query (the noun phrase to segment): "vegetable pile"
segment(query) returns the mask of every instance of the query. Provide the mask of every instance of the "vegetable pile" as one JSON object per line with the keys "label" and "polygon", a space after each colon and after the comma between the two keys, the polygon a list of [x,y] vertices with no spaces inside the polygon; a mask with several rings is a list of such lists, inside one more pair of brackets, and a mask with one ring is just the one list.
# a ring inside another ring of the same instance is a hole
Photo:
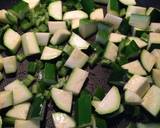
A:
{"label": "vegetable pile", "polygon": [[[160,25],[160,11],[152,7],[149,8],[136,6],[136,0],[67,0],[63,1],[57,0],[22,0],[8,10],[0,9],[0,49],[1,53],[0,60],[0,80],[6,79],[15,75],[20,63],[27,62],[27,75],[23,78],[14,80],[5,86],[0,93],[0,127],[31,128],[35,128],[46,127],[40,122],[45,122],[48,103],[51,99],[56,111],[52,113],[53,125],[57,128],[108,128],[107,122],[113,121],[119,118],[127,118],[130,122],[127,128],[159,128],[160,94]],[[108,83],[111,87],[107,93],[101,86],[97,86],[93,93],[84,88],[87,83],[87,79],[90,74],[86,67],[94,68],[97,64],[113,70],[109,76]],[[104,9],[108,12],[104,15]],[[95,38],[91,37],[95,34]],[[106,6],[107,8],[101,6]]]}

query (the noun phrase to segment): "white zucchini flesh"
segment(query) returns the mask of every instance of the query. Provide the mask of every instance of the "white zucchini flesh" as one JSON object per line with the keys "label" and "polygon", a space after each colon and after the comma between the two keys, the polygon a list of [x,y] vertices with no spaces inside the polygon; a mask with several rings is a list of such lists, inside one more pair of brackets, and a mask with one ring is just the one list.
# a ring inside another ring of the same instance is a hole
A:
{"label": "white zucchini flesh", "polygon": [[160,23],[156,23],[155,22],[151,23],[149,28],[151,32],[159,33],[160,31]]}
{"label": "white zucchini flesh", "polygon": [[109,41],[114,43],[118,43],[122,41],[122,40],[126,38],[126,35],[125,35],[118,33],[111,33],[109,37]]}
{"label": "white zucchini flesh", "polygon": [[160,88],[154,85],[148,90],[148,91],[144,97],[143,99],[142,106],[149,112],[154,116],[155,116],[159,113],[160,109],[160,101],[159,103],[160,99]]}
{"label": "white zucchini flesh", "polygon": [[96,100],[92,100],[92,102],[91,103],[94,108],[97,108],[98,106],[101,102],[102,101]]}
{"label": "white zucchini flesh", "polygon": [[86,81],[87,78],[89,73],[88,72],[84,70],[79,68],[75,68],[72,72],[65,86],[64,87],[65,90],[73,92],[73,94],[79,94],[83,86],[85,81]]}
{"label": "white zucchini flesh", "polygon": [[56,31],[52,37],[50,41],[50,43],[54,45],[57,44],[62,43],[68,39],[71,34],[71,32],[66,29],[60,29]]}
{"label": "white zucchini flesh", "polygon": [[142,98],[135,93],[129,90],[126,90],[125,93],[125,101],[127,104],[136,105],[140,105],[142,102]]}
{"label": "white zucchini flesh", "polygon": [[88,49],[88,48],[90,44],[78,35],[72,32],[72,34],[69,40],[69,44],[75,48],[82,49]]}
{"label": "white zucchini flesh", "polygon": [[52,114],[53,121],[55,125],[56,128],[75,128],[76,126],[76,124],[72,117],[71,117],[68,115],[64,113],[57,112]]}
{"label": "white zucchini flesh", "polygon": [[148,80],[148,78],[147,77],[143,77],[138,75],[135,75],[131,77],[129,81],[125,84],[124,89],[124,90],[128,90],[133,92],[137,94],[138,96],[143,97],[150,87]]}
{"label": "white zucchini flesh", "polygon": [[13,29],[9,28],[9,30],[8,28],[4,34],[3,41],[4,39],[4,45],[10,50],[14,53],[16,53],[18,49],[20,46],[21,42],[21,38],[20,34],[19,34],[15,31]]}
{"label": "white zucchini flesh", "polygon": [[113,86],[106,95],[95,109],[96,112],[101,115],[108,114],[113,112],[119,109],[121,101],[121,97],[119,91],[117,87]]}
{"label": "white zucchini flesh", "polygon": [[102,8],[99,8],[95,9],[92,13],[91,11],[90,18],[91,20],[100,21],[102,21],[104,18],[104,13]]}
{"label": "white zucchini flesh", "polygon": [[0,71],[2,71],[3,67],[3,58],[1,54],[0,56]]}
{"label": "white zucchini flesh", "polygon": [[3,66],[6,74],[8,74],[15,73],[17,70],[17,64],[16,57],[14,56],[7,56],[9,57],[5,57],[1,60],[3,61]]}
{"label": "white zucchini flesh", "polygon": [[25,1],[27,3],[28,3],[30,9],[34,9],[40,2],[40,0],[22,0]]}
{"label": "white zucchini flesh", "polygon": [[64,13],[63,18],[63,20],[67,20],[80,19],[84,19],[88,18],[88,14],[81,10],[72,10],[74,11],[69,11]]}
{"label": "white zucchini flesh", "polygon": [[53,34],[58,30],[61,29],[67,29],[67,26],[65,21],[49,21],[48,24],[49,32]]}
{"label": "white zucchini flesh", "polygon": [[55,1],[49,4],[48,9],[49,16],[50,16],[55,19],[58,20],[62,20],[62,1],[58,0],[60,1]]}
{"label": "white zucchini flesh", "polygon": [[40,53],[40,51],[36,37],[35,33],[31,32],[28,32],[22,35],[22,45],[25,56],[29,56],[34,55]]}
{"label": "white zucchini flesh", "polygon": [[47,46],[44,47],[46,48],[44,48],[41,56],[41,60],[50,60],[54,59],[58,57],[62,54],[62,51],[58,49],[55,48],[51,48]]}
{"label": "white zucchini flesh", "polygon": [[136,5],[136,1],[134,0],[119,0],[122,4],[127,5]]}
{"label": "white zucchini flesh", "polygon": [[58,108],[66,112],[70,113],[71,112],[72,102],[73,96],[71,92],[60,89],[54,88],[52,88],[51,91],[52,98]]}
{"label": "white zucchini flesh", "polygon": [[131,14],[138,14],[145,15],[146,11],[146,8],[145,7],[135,6],[128,6],[126,14],[126,18],[127,18],[131,16]]}
{"label": "white zucchini flesh", "polygon": [[160,87],[160,69],[153,69],[152,72],[152,77],[155,84],[156,85],[159,87]]}
{"label": "white zucchini flesh", "polygon": [[0,128],[2,128],[2,123],[3,125],[2,121],[2,117],[0,115]]}
{"label": "white zucchini flesh", "polygon": [[1,10],[0,11],[0,22],[4,23],[8,23],[8,20],[6,16],[7,12],[7,10],[3,9]]}
{"label": "white zucchini flesh", "polygon": [[64,65],[67,67],[74,69],[75,68],[82,68],[86,63],[89,57],[89,56],[84,53],[80,50],[76,48],[72,51],[72,52],[67,60]]}
{"label": "white zucchini flesh", "polygon": [[118,53],[118,45],[117,47],[114,43],[110,42],[109,42],[107,46],[104,54],[104,58],[113,62],[115,61]]}
{"label": "white zucchini flesh", "polygon": [[8,91],[12,91],[13,93],[13,101],[14,105],[24,102],[28,100],[32,97],[32,93],[30,91],[22,82],[18,80],[15,80],[9,84],[3,88]]}
{"label": "white zucchini flesh", "polygon": [[142,66],[139,61],[140,60],[137,60],[130,62],[121,66],[122,68],[128,70],[129,73],[139,75],[147,75],[147,73]]}
{"label": "white zucchini flesh", "polygon": [[14,128],[40,128],[40,121],[36,120],[15,120],[15,123]]}
{"label": "white zucchini flesh", "polygon": [[149,43],[154,44],[160,44],[160,33],[156,33],[152,32],[149,34]]}
{"label": "white zucchini flesh", "polygon": [[122,21],[122,18],[111,14],[107,13],[104,19],[104,23],[105,22],[112,25],[115,30],[118,29]]}
{"label": "white zucchini flesh", "polygon": [[155,64],[156,68],[160,69],[160,49],[154,49],[151,53],[155,56],[156,60],[156,66]]}
{"label": "white zucchini flesh", "polygon": [[11,106],[13,103],[13,95],[12,91],[1,91],[0,94],[0,100],[1,98],[0,103],[0,109],[1,109]]}
{"label": "white zucchini flesh", "polygon": [[143,48],[148,45],[146,42],[137,37],[136,37],[131,36],[127,38],[132,41],[132,40],[135,41],[135,42],[139,48]]}
{"label": "white zucchini flesh", "polygon": [[151,71],[156,62],[156,57],[150,53],[146,50],[142,50],[140,57],[141,61],[142,64],[145,69],[149,72]]}
{"label": "white zucchini flesh", "polygon": [[81,19],[73,19],[71,22],[71,26],[72,30],[78,28],[79,28],[80,20]]}
{"label": "white zucchini flesh", "polygon": [[35,32],[38,43],[39,46],[47,46],[51,35],[50,33],[37,32],[36,34]]}
{"label": "white zucchini flesh", "polygon": [[10,109],[6,114],[7,117],[10,117],[16,119],[21,119],[26,120],[27,118],[27,117],[29,110],[31,104],[29,103],[21,103],[23,104],[19,104]]}

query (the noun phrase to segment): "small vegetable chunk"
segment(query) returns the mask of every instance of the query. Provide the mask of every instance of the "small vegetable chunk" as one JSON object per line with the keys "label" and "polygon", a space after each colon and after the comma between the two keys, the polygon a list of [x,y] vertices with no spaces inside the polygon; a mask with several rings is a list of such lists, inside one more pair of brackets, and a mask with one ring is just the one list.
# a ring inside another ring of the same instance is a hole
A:
{"label": "small vegetable chunk", "polygon": [[151,53],[155,56],[156,60],[156,65],[155,63],[156,68],[160,69],[160,49],[154,49]]}
{"label": "small vegetable chunk", "polygon": [[33,9],[39,4],[40,0],[22,0],[28,3],[30,9]]}
{"label": "small vegetable chunk", "polygon": [[8,57],[4,57],[2,61],[3,61],[3,66],[6,74],[8,74],[15,73],[17,70],[17,64],[16,57],[14,56],[10,56]]}
{"label": "small vegetable chunk", "polygon": [[12,91],[13,93],[13,101],[14,105],[21,103],[28,100],[32,97],[32,94],[29,90],[21,81],[17,80],[16,80],[12,82],[6,86],[5,87],[4,89],[8,91]]}
{"label": "small vegetable chunk", "polygon": [[49,41],[49,39],[51,35],[50,33],[46,33],[39,32],[35,33],[36,35],[36,36],[39,46],[47,46],[47,45]]}
{"label": "small vegetable chunk", "polygon": [[152,72],[152,76],[153,80],[156,85],[156,86],[160,87],[160,69],[153,69]]}
{"label": "small vegetable chunk", "polygon": [[119,109],[121,100],[120,93],[117,87],[113,86],[102,100],[95,108],[95,110],[97,113],[102,115],[111,113]]}
{"label": "small vegetable chunk", "polygon": [[122,66],[123,69],[127,69],[129,73],[133,74],[142,75],[147,75],[147,73],[143,68],[139,61],[140,60],[137,60],[133,61],[123,65]]}
{"label": "small vegetable chunk", "polygon": [[9,117],[17,119],[22,119],[26,120],[29,110],[31,104],[29,103],[24,103],[17,105],[10,109],[6,114],[7,117]]}
{"label": "small vegetable chunk", "polygon": [[1,109],[11,106],[13,103],[13,95],[12,91],[1,91],[0,94],[0,100],[1,98],[0,103],[0,109]]}
{"label": "small vegetable chunk", "polygon": [[79,49],[75,48],[70,55],[66,62],[65,61],[65,66],[71,68],[77,68],[75,67],[81,68],[85,65],[89,57],[87,56],[89,55],[87,55],[81,51]]}
{"label": "small vegetable chunk", "polygon": [[109,37],[109,41],[114,43],[118,43],[122,41],[122,40],[126,38],[126,36],[122,34],[118,33],[111,33]]}
{"label": "small vegetable chunk", "polygon": [[4,23],[8,23],[8,20],[6,16],[7,12],[5,9],[1,9],[3,10],[0,10],[0,22]]}
{"label": "small vegetable chunk", "polygon": [[41,60],[49,60],[54,59],[61,55],[62,51],[58,49],[47,47],[49,46],[46,46],[43,51],[41,56]]}
{"label": "small vegetable chunk", "polygon": [[88,76],[88,72],[79,68],[75,68],[72,72],[65,86],[64,87],[65,90],[73,92],[75,94],[79,94],[84,84],[84,83],[86,80]]}
{"label": "small vegetable chunk", "polygon": [[53,87],[51,90],[52,98],[59,109],[60,109],[66,112],[70,113],[71,112],[72,102],[73,97],[72,93],[64,90],[55,88]]}
{"label": "small vegetable chunk", "polygon": [[40,53],[40,51],[36,37],[35,33],[31,32],[28,32],[22,35],[22,43],[23,49],[25,56],[29,56],[34,55]]}
{"label": "small vegetable chunk", "polygon": [[122,4],[127,5],[136,5],[136,1],[134,0],[119,0]]}
{"label": "small vegetable chunk", "polygon": [[75,122],[71,117],[64,113],[56,112],[57,113],[53,113],[52,116],[54,123],[56,128],[72,128],[76,127],[76,123]]}
{"label": "small vegetable chunk", "polygon": [[48,12],[50,16],[56,20],[62,20],[62,1],[55,1],[51,3],[50,3],[48,7]]}
{"label": "small vegetable chunk", "polygon": [[138,96],[143,97],[150,87],[149,83],[148,82],[148,78],[147,77],[143,77],[138,75],[135,75],[131,77],[129,81],[125,84],[124,89],[124,90],[128,90],[133,92],[137,94]]}
{"label": "small vegetable chunk", "polygon": [[90,19],[93,20],[98,21],[102,21],[104,18],[104,13],[102,8],[97,8],[99,9],[95,9],[90,15]]}
{"label": "small vegetable chunk", "polygon": [[15,123],[14,128],[40,128],[40,121],[36,120],[16,120]]}
{"label": "small vegetable chunk", "polygon": [[160,99],[160,88],[154,85],[148,90],[148,91],[145,95],[143,99],[142,106],[149,112],[154,116],[155,116],[159,113],[160,109],[160,101],[159,103]]}

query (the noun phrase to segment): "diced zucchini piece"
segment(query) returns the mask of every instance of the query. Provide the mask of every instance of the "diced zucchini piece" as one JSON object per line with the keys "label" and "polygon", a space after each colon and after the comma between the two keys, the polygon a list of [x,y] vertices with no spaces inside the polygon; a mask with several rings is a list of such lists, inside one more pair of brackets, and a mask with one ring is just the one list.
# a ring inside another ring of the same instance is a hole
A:
{"label": "diced zucchini piece", "polygon": [[73,19],[71,22],[71,26],[72,30],[75,29],[79,28],[80,19]]}
{"label": "diced zucchini piece", "polygon": [[126,90],[125,93],[125,102],[128,104],[135,105],[139,105],[143,102],[142,101],[141,97],[136,94],[136,93],[129,90]]}
{"label": "diced zucchini piece", "polygon": [[113,86],[102,100],[95,109],[96,112],[101,115],[108,114],[114,112],[119,109],[120,105],[121,99],[120,93],[117,87]]}
{"label": "diced zucchini piece", "polygon": [[118,43],[122,41],[122,40],[126,38],[126,36],[122,34],[118,33],[111,33],[109,37],[109,41],[114,43]]}
{"label": "diced zucchini piece", "polygon": [[136,128],[159,128],[160,127],[160,123],[136,123]]}
{"label": "diced zucchini piece", "polygon": [[158,23],[154,22],[150,24],[150,31],[152,32],[154,32],[157,33],[155,32],[159,33],[160,31],[160,23]]}
{"label": "diced zucchini piece", "polygon": [[74,11],[69,11],[64,13],[63,18],[63,20],[67,20],[80,19],[84,19],[88,18],[88,14],[81,10],[72,10]]}
{"label": "diced zucchini piece", "polygon": [[143,65],[145,69],[149,72],[151,71],[153,67],[156,62],[156,60],[155,56],[150,53],[146,50],[143,50],[141,53],[140,57],[142,65]]}
{"label": "diced zucchini piece", "polygon": [[77,68],[75,67],[81,68],[85,65],[89,57],[84,53],[78,49],[76,47],[72,52],[67,60],[64,65],[67,67],[72,68]]}
{"label": "diced zucchini piece", "polygon": [[82,49],[88,49],[88,48],[90,44],[78,35],[72,32],[72,34],[69,40],[69,44],[75,48]]}
{"label": "diced zucchini piece", "polygon": [[112,25],[115,30],[118,29],[122,21],[122,18],[111,14],[107,13],[104,19],[104,23],[105,22]]}
{"label": "diced zucchini piece", "polygon": [[103,45],[106,45],[108,42],[110,32],[109,32],[106,30],[99,30],[96,35],[96,40],[94,41]]}
{"label": "diced zucchini piece", "polygon": [[29,110],[31,104],[29,103],[21,103],[23,104],[19,104],[10,109],[6,114],[7,117],[9,117],[17,119],[21,119],[26,120],[27,118],[27,117]]}
{"label": "diced zucchini piece", "polygon": [[64,89],[72,92],[75,94],[79,94],[83,86],[85,81],[86,81],[87,78],[89,73],[86,71],[79,68],[75,68],[72,72],[65,86],[64,85]]}
{"label": "diced zucchini piece", "polygon": [[159,87],[160,87],[160,78],[159,80],[160,76],[160,70],[158,69],[153,69],[152,72],[152,77],[155,84]]}
{"label": "diced zucchini piece", "polygon": [[71,33],[66,29],[60,29],[56,31],[55,32],[50,41],[50,43],[54,45],[62,43],[68,39]]}
{"label": "diced zucchini piece", "polygon": [[149,112],[154,116],[155,116],[159,113],[160,109],[160,101],[159,103],[160,99],[160,88],[154,85],[148,90],[148,91],[145,95],[143,99],[142,106]]}
{"label": "diced zucchini piece", "polygon": [[149,34],[149,43],[154,44],[160,44],[160,33],[156,33],[152,32]]}
{"label": "diced zucchini piece", "polygon": [[0,115],[0,128],[2,128],[2,123],[3,125],[2,121],[2,117]]}
{"label": "diced zucchini piece", "polygon": [[79,32],[82,37],[85,38],[89,37],[90,36],[96,32],[97,30],[97,24],[93,21],[87,19],[83,19],[81,20],[80,21],[79,28]]}
{"label": "diced zucchini piece", "polygon": [[1,98],[0,103],[0,109],[1,109],[11,106],[13,103],[13,93],[10,91],[1,91],[0,94],[0,100]]}
{"label": "diced zucchini piece", "polygon": [[92,98],[90,93],[88,91],[84,90],[83,90],[76,102],[75,104],[76,104],[75,118],[77,123],[78,127],[85,127],[90,125],[91,123],[92,110],[91,101]]}
{"label": "diced zucchini piece", "polygon": [[14,56],[10,56],[8,57],[4,57],[2,61],[3,61],[3,66],[6,74],[8,74],[15,73],[17,70],[17,64],[16,57]]}
{"label": "diced zucchini piece", "polygon": [[51,35],[50,33],[46,33],[39,32],[35,33],[36,35],[36,36],[39,46],[47,46],[48,43]]}
{"label": "diced zucchini piece", "polygon": [[41,56],[41,60],[49,60],[54,59],[60,56],[62,52],[61,50],[53,48],[51,48],[47,46],[46,45],[43,51]]}
{"label": "diced zucchini piece", "polygon": [[118,53],[118,45],[117,47],[114,43],[110,42],[109,42],[107,46],[104,54],[104,58],[113,62],[115,61]]}
{"label": "diced zucchini piece", "polygon": [[54,86],[51,90],[52,99],[53,99],[58,108],[66,112],[70,113],[71,112],[72,102],[73,96],[71,92],[60,89],[54,88]]}
{"label": "diced zucchini piece", "polygon": [[49,21],[48,24],[49,32],[54,34],[57,30],[62,29],[67,29],[67,26],[65,21]]}
{"label": "diced zucchini piece", "polygon": [[123,65],[122,66],[123,69],[127,69],[129,73],[133,74],[142,75],[147,75],[147,73],[142,66],[139,61],[140,60],[137,60],[133,61]]}
{"label": "diced zucchini piece", "polygon": [[159,22],[160,18],[160,10],[152,7],[149,7],[146,12],[146,16],[147,15],[151,17],[151,21],[154,22]]}
{"label": "diced zucchini piece", "polygon": [[98,106],[101,102],[100,100],[92,100],[92,102],[91,103],[94,108],[97,108]]}
{"label": "diced zucchini piece", "polygon": [[18,33],[13,30],[14,29],[9,28],[9,30],[8,28],[4,34],[3,40],[5,41],[3,41],[5,46],[13,53],[16,53],[18,49],[20,46],[21,41],[21,37]]}
{"label": "diced zucchini piece", "polygon": [[145,29],[149,28],[150,21],[150,17],[145,15],[133,14],[132,13],[129,20],[129,24],[134,27],[144,30],[147,30]]}
{"label": "diced zucchini piece", "polygon": [[40,53],[40,51],[37,40],[35,35],[36,34],[32,32],[28,32],[22,35],[22,45],[25,56],[28,56]]}
{"label": "diced zucchini piece", "polygon": [[48,9],[49,16],[50,16],[56,20],[62,20],[62,1],[58,0],[59,1],[54,1],[49,4]]}
{"label": "diced zucchini piece", "polygon": [[130,6],[128,5],[136,5],[136,1],[134,0],[119,0],[122,4]]}
{"label": "diced zucchini piece", "polygon": [[52,114],[53,121],[55,125],[55,128],[75,128],[76,126],[76,124],[73,118],[68,115],[64,113],[58,112]]}
{"label": "diced zucchini piece", "polygon": [[40,121],[38,120],[16,120],[15,123],[14,128],[40,128]]}
{"label": "diced zucchini piece", "polygon": [[28,3],[30,9],[34,9],[40,2],[40,0],[22,0],[25,1],[27,3]]}
{"label": "diced zucchini piece", "polygon": [[6,16],[7,12],[5,9],[1,9],[3,10],[0,10],[0,22],[4,23],[8,23],[8,20]]}
{"label": "diced zucchini piece", "polygon": [[143,47],[147,46],[147,43],[139,38],[137,37],[130,36],[129,38],[128,36],[129,40],[130,40],[132,41],[133,39],[139,48],[143,48]]}
{"label": "diced zucchini piece", "polygon": [[108,0],[93,0],[97,3],[102,4],[107,4],[108,2]]}
{"label": "diced zucchini piece", "polygon": [[113,15],[119,16],[119,10],[120,12],[119,7],[119,1],[117,0],[108,0],[107,13],[109,13]]}
{"label": "diced zucchini piece", "polygon": [[135,6],[128,6],[126,14],[126,18],[130,17],[132,14],[136,14],[145,15],[146,11],[146,8],[145,7]]}
{"label": "diced zucchini piece", "polygon": [[147,77],[143,77],[138,75],[135,75],[131,77],[129,81],[125,84],[124,89],[127,90],[131,91],[137,94],[138,96],[143,97],[150,87],[150,86],[148,82],[148,78]]}
{"label": "diced zucchini piece", "polygon": [[155,49],[151,52],[156,58],[156,66],[155,64],[156,68],[160,69],[160,49]]}
{"label": "diced zucchini piece", "polygon": [[102,21],[104,18],[104,13],[102,8],[97,8],[99,9],[95,9],[90,15],[90,19],[93,20],[98,21]]}
{"label": "diced zucchini piece", "polygon": [[16,80],[12,82],[3,88],[8,91],[13,91],[13,101],[14,105],[21,103],[28,100],[32,97],[32,94],[29,90],[21,81],[17,80]]}

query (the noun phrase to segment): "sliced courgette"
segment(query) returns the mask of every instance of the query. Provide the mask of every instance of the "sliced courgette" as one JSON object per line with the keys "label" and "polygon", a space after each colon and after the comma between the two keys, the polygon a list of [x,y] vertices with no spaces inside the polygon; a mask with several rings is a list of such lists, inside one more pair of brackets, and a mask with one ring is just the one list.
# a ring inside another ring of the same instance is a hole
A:
{"label": "sliced courgette", "polygon": [[50,33],[46,33],[39,32],[35,33],[36,35],[36,36],[38,43],[39,46],[47,46],[47,45],[49,41],[49,39],[51,35]]}
{"label": "sliced courgette", "polygon": [[144,41],[137,37],[136,37],[131,36],[127,38],[132,41],[133,40],[134,40],[138,47],[141,48],[145,48],[143,47],[147,46],[147,43]]}
{"label": "sliced courgette", "polygon": [[149,28],[151,32],[154,32],[157,33],[155,32],[159,33],[160,31],[160,23],[154,22],[151,23]]}
{"label": "sliced courgette", "polygon": [[156,68],[160,69],[160,49],[154,49],[151,53],[155,56],[156,60],[156,65],[155,63]]}
{"label": "sliced courgette", "polygon": [[159,80],[160,76],[160,70],[158,69],[153,69],[152,72],[152,77],[155,84],[156,85],[159,87],[160,87],[160,78]]}
{"label": "sliced courgette", "polygon": [[136,5],[136,1],[134,0],[119,0],[122,4],[130,6],[128,5]]}
{"label": "sliced courgette", "polygon": [[3,10],[0,10],[0,22],[4,23],[8,23],[8,20],[6,16],[7,12],[5,9],[1,9]]}
{"label": "sliced courgette", "polygon": [[40,0],[22,0],[25,1],[27,3],[28,3],[30,9],[34,9],[40,2]]}
{"label": "sliced courgette", "polygon": [[126,36],[122,34],[118,33],[111,33],[109,37],[109,41],[114,43],[118,43],[122,41],[122,40],[126,38]]}
{"label": "sliced courgette", "polygon": [[102,21],[104,18],[104,13],[102,8],[97,8],[99,9],[95,9],[90,15],[90,19],[93,20],[98,21]]}
{"label": "sliced courgette", "polygon": [[40,121],[38,120],[15,120],[15,123],[14,128],[40,128]]}

